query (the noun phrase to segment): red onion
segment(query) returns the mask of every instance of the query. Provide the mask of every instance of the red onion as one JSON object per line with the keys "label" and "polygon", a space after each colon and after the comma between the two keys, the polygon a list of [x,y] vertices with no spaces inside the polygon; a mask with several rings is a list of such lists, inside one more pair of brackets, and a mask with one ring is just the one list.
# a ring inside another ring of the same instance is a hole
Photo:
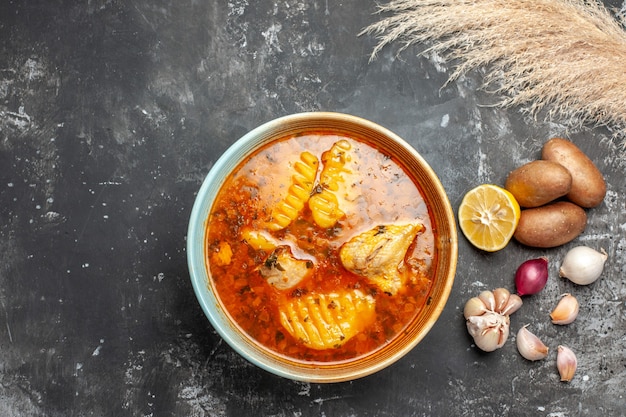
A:
{"label": "red onion", "polygon": [[517,293],[519,296],[536,294],[544,288],[547,282],[548,276],[548,260],[544,257],[539,258],[526,261],[520,265],[515,274],[515,282]]}

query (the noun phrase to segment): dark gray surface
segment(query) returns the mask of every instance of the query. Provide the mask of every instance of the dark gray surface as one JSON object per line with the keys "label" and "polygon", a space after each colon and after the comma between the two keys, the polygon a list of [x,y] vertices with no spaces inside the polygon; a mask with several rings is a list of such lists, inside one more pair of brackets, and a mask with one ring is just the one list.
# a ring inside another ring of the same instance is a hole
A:
{"label": "dark gray surface", "polygon": [[[624,252],[626,248],[625,157],[604,129],[568,131],[564,125],[527,119],[516,109],[506,111],[486,106],[493,98],[476,90],[481,80],[476,73],[442,88],[449,72],[432,57],[417,58],[415,48],[398,55],[389,47],[374,62],[367,62],[375,40],[356,33],[376,20],[374,2],[355,0],[269,1],[3,1],[0,10],[0,322],[0,415],[51,416],[618,416],[626,414],[626,286]],[[457,277],[446,309],[426,339],[398,363],[372,376],[349,383],[319,385],[284,380],[257,369],[237,355],[214,333],[194,297],[186,266],[185,241],[187,222],[196,192],[213,163],[230,144],[251,129],[278,116],[310,110],[338,111],[362,116],[393,130],[416,147],[439,175],[455,209],[468,189],[485,182],[502,184],[509,170],[538,157],[542,143],[553,135],[566,135],[587,152],[607,177],[608,193],[603,205],[588,211],[589,223],[581,238],[562,248],[535,251],[513,243],[500,253],[486,254],[472,248],[461,235]],[[526,323],[552,347],[548,360],[530,364],[517,354],[513,336],[501,350],[486,355],[478,351],[467,334],[461,311],[466,300],[483,290],[502,286],[513,290],[513,272],[522,261],[545,254],[551,259],[550,279],[544,292],[526,299],[524,307],[512,317],[512,334]],[[610,257],[601,280],[589,287],[576,287],[557,277],[557,265],[567,249],[579,243],[605,248]],[[581,299],[581,315],[573,325],[556,328],[546,317],[559,295],[570,290]],[[579,370],[571,384],[559,383],[555,365],[556,345],[563,343],[578,352]]]}

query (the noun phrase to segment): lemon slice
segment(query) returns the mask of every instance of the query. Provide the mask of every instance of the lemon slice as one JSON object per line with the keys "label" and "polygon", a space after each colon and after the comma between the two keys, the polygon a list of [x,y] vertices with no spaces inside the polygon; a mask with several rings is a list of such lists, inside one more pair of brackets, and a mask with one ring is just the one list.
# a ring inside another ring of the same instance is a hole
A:
{"label": "lemon slice", "polygon": [[503,188],[490,184],[482,184],[466,193],[459,207],[458,214],[460,228],[468,240],[476,247],[485,251],[494,252],[504,248],[512,238],[520,218],[520,206],[512,194]]}

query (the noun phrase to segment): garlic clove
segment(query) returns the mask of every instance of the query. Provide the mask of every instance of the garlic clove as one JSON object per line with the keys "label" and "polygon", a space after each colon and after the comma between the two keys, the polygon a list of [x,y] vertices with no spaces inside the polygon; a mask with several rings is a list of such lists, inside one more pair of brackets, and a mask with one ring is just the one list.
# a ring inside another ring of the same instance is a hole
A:
{"label": "garlic clove", "polygon": [[550,314],[551,319],[553,324],[564,325],[569,324],[573,322],[576,318],[579,312],[579,304],[577,300],[572,294],[565,293],[555,308]]}
{"label": "garlic clove", "polygon": [[480,316],[487,312],[487,310],[483,301],[477,297],[473,297],[467,301],[464,307],[464,314],[465,320],[472,316]]}
{"label": "garlic clove", "polygon": [[524,326],[518,331],[516,339],[516,344],[519,352],[525,359],[533,361],[544,359],[547,357],[549,349],[537,336],[528,330],[528,325]]}
{"label": "garlic clove", "polygon": [[507,303],[510,296],[510,292],[507,289],[503,288],[496,288],[493,292],[495,304],[495,309],[493,309],[497,312],[501,312]]}
{"label": "garlic clove", "polygon": [[491,352],[502,347],[506,341],[508,337],[508,329],[505,335],[501,329],[493,328],[489,328],[483,332],[480,336],[474,339],[476,346],[482,350],[486,352]]}
{"label": "garlic clove", "polygon": [[557,368],[561,378],[561,381],[568,382],[572,380],[577,367],[577,359],[573,351],[567,347],[560,344],[557,349]]}
{"label": "garlic clove", "polygon": [[505,315],[510,315],[516,312],[523,305],[523,301],[521,297],[519,295],[515,294],[510,294],[509,298],[507,301],[506,305],[504,307],[500,312],[500,314]]}
{"label": "garlic clove", "polygon": [[600,277],[607,259],[608,255],[604,249],[599,252],[591,248],[584,246],[579,246],[571,249],[565,256],[559,271],[560,276],[566,278],[575,283],[581,285],[587,285],[593,283]]}
{"label": "garlic clove", "polygon": [[472,316],[468,318],[466,323],[469,334],[472,336],[477,347],[486,352],[491,352],[503,346],[507,339],[509,334],[509,317],[492,312],[488,312],[481,316]]}
{"label": "garlic clove", "polygon": [[481,292],[478,296],[478,298],[482,300],[489,311],[495,311],[495,297],[492,291],[491,291],[486,290]]}

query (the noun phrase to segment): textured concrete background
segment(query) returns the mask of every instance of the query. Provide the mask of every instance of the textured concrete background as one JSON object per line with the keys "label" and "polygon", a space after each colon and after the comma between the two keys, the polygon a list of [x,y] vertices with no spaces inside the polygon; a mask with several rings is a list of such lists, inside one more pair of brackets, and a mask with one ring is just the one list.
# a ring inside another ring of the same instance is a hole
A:
{"label": "textured concrete background", "polygon": [[[0,373],[0,415],[47,416],[615,416],[626,415],[626,265],[626,165],[623,150],[604,129],[569,130],[557,121],[529,120],[515,108],[507,111],[487,106],[494,98],[479,91],[480,73],[444,86],[449,70],[434,56],[416,57],[418,49],[385,49],[375,62],[367,62],[375,40],[357,32],[377,20],[375,2],[359,0],[329,1],[170,0],[4,1],[0,5]],[[486,254],[472,248],[461,235],[457,278],[444,313],[424,341],[395,365],[372,376],[348,383],[321,385],[284,380],[256,368],[234,353],[214,332],[194,298],[186,264],[185,241],[187,223],[196,191],[214,162],[230,144],[251,129],[278,116],[310,110],[339,111],[364,117],[391,129],[412,144],[438,173],[456,211],[464,192],[483,182],[502,184],[511,169],[538,157],[543,142],[556,134],[569,137],[591,156],[606,177],[609,189],[604,204],[588,211],[588,229],[574,242],[558,249],[534,250],[513,243],[500,253]],[[551,259],[550,279],[544,292],[526,299],[523,308],[512,317],[512,336],[503,348],[490,354],[480,353],[467,334],[461,312],[465,301],[483,290],[503,286],[513,291],[513,273],[521,261],[542,255]],[[601,279],[590,287],[576,287],[557,276],[558,265],[567,250],[578,243],[605,249],[610,256]],[[513,335],[525,323],[552,348],[548,360],[529,363],[517,354]],[[547,315],[563,292],[573,292],[582,303],[579,319],[567,327],[552,326]],[[557,344],[566,344],[578,353],[579,369],[571,384],[560,383],[554,362]],[[623,10],[625,6],[616,0],[610,5]]]}

